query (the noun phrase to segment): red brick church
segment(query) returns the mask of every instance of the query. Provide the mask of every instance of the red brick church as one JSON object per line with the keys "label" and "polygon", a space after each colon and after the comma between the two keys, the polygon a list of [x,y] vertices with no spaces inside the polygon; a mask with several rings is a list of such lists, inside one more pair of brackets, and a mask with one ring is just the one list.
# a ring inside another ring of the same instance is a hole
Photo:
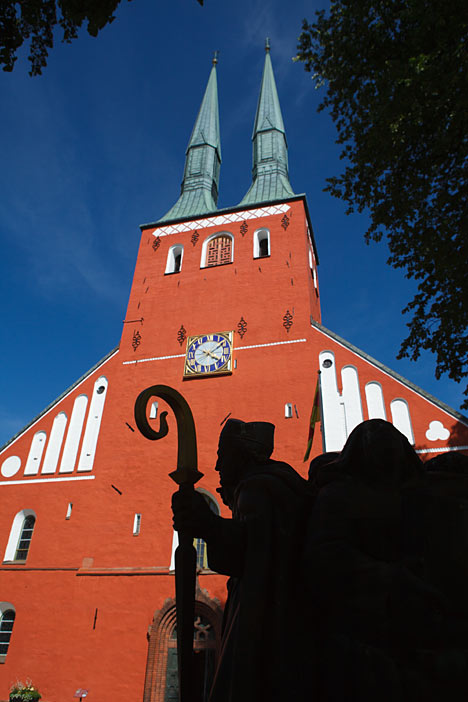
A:
{"label": "red brick church", "polygon": [[[176,702],[177,692],[174,581],[175,541],[169,499],[176,486],[167,474],[176,468],[177,440],[174,415],[160,398],[151,399],[147,409],[150,423],[157,428],[161,412],[168,409],[169,434],[153,444],[139,433],[134,417],[135,400],[141,391],[154,384],[165,384],[179,391],[191,406],[197,433],[201,479],[197,485],[216,513],[228,516],[216,493],[217,475],[213,469],[220,428],[227,417],[270,421],[276,425],[275,459],[287,461],[306,476],[308,463],[303,462],[317,381],[320,377],[321,424],[315,428],[311,456],[341,448],[352,429],[364,419],[380,417],[390,421],[405,434],[423,459],[442,452],[468,450],[468,420],[322,325],[318,276],[318,256],[305,195],[294,193],[289,180],[286,137],[268,48],[254,125],[252,184],[238,205],[217,210],[218,185],[221,160],[215,61],[188,146],[180,197],[163,218],[141,226],[141,242],[120,344],[2,448],[0,459],[0,550],[3,554],[0,583],[0,699],[7,699],[10,686],[17,679],[31,678],[47,701],[64,702],[81,695],[90,701],[131,700],[149,702]],[[194,644],[197,664],[198,700],[203,701],[215,661],[225,589],[224,578],[208,570],[203,542],[199,542]]]}

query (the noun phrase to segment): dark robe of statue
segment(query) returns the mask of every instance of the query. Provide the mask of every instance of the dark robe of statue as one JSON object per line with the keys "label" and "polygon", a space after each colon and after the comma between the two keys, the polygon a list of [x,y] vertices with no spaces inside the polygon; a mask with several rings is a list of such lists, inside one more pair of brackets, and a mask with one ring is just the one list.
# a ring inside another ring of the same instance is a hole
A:
{"label": "dark robe of statue", "polygon": [[310,605],[308,612],[309,626],[316,634],[319,672],[314,698],[322,702],[400,702],[408,700],[443,701],[452,681],[437,669],[449,647],[461,646],[463,624],[457,632],[452,628],[446,611],[447,601],[439,590],[425,578],[422,546],[412,496],[425,490],[425,474],[422,464],[405,437],[389,423],[382,420],[369,420],[355,428],[338,458],[313,472],[316,497],[311,512],[307,530],[304,557],[304,582]]}
{"label": "dark robe of statue", "polygon": [[296,577],[300,553],[300,540],[298,536],[298,519],[303,513],[307,484],[288,464],[269,459],[273,449],[273,425],[261,422],[244,423],[239,420],[229,420],[221,433],[216,470],[220,473],[221,495],[232,511],[233,519],[211,518],[210,526],[202,529],[201,537],[207,542],[208,562],[211,569],[229,576],[228,594],[223,623],[222,646],[210,698],[210,702],[258,702],[262,700],[281,701],[300,698],[298,689],[301,685],[298,665],[305,649],[300,643],[297,624],[298,590]]}

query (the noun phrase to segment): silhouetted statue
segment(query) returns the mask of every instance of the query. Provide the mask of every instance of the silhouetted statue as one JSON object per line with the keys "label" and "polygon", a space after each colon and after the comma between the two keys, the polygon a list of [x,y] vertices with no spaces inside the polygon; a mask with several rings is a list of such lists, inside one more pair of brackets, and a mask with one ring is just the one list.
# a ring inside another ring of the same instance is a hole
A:
{"label": "silhouetted statue", "polygon": [[424,464],[426,471],[426,487],[410,497],[408,510],[419,530],[419,539],[423,546],[424,577],[433,585],[440,589],[450,602],[450,609],[455,617],[468,616],[468,457],[455,451],[449,451],[439,455]]}
{"label": "silhouetted statue", "polygon": [[[308,484],[288,464],[272,460],[274,425],[263,422],[246,423],[236,419],[229,419],[220,434],[216,468],[220,476],[220,495],[232,511],[232,519],[224,519],[213,514],[199,493],[184,499],[178,492],[173,496],[174,524],[176,529],[190,529],[194,535],[203,538],[207,542],[208,562],[211,569],[230,576],[228,583],[228,596],[224,616],[221,652],[210,698],[211,702],[260,702],[264,700],[278,700],[299,699],[301,693],[295,690],[301,685],[294,645],[301,642],[296,630],[298,611],[297,573],[300,541],[297,532],[298,515],[302,514]],[[299,644],[299,656],[306,650]]]}
{"label": "silhouetted statue", "polygon": [[[382,420],[369,420],[355,428],[338,458],[313,472],[316,498],[312,508],[307,531],[304,555],[306,592],[312,605],[308,611],[309,628],[314,631],[320,644],[317,648],[319,674],[314,698],[320,702],[388,702],[444,700],[465,684],[463,648],[467,630],[466,622],[457,622],[451,617],[449,601],[425,578],[424,550],[418,512],[414,507],[426,489],[423,465],[404,436],[389,423]],[[452,657],[446,651],[459,648]]]}

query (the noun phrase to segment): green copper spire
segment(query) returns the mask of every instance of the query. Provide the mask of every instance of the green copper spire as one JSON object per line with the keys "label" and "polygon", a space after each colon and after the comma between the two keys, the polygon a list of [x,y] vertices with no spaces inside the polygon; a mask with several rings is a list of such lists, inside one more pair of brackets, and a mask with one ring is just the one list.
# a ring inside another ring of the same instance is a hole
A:
{"label": "green copper spire", "polygon": [[204,96],[186,152],[186,159],[180,197],[175,204],[160,221],[194,216],[216,211],[221,155],[216,70],[217,52],[215,52],[212,68]]}
{"label": "green copper spire", "polygon": [[267,38],[265,62],[252,139],[253,143],[253,182],[247,193],[240,204],[245,205],[281,199],[295,195],[289,181],[288,168],[287,145],[284,126],[271,62],[269,41]]}

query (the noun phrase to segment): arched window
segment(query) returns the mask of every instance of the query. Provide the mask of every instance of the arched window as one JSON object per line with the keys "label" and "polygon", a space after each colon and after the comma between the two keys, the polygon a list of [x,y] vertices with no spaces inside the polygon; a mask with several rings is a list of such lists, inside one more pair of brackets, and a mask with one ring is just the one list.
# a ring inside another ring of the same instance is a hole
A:
{"label": "arched window", "polygon": [[19,561],[24,563],[27,558],[36,521],[36,515],[31,509],[25,509],[16,514],[12,526],[7,546],[4,557],[4,562],[14,562]]}
{"label": "arched window", "polygon": [[[193,544],[197,553],[197,569],[208,569],[206,542],[200,538],[195,538]],[[212,495],[203,489],[196,489],[203,496],[213,513],[219,516],[220,515],[220,511],[218,503]],[[171,571],[175,570],[175,551],[179,543],[177,531],[173,531],[173,536],[170,569]]]}
{"label": "arched window", "polygon": [[180,272],[182,267],[183,253],[183,246],[179,244],[173,246],[169,249],[166,267],[165,273],[167,274]]}
{"label": "arched window", "polygon": [[202,250],[202,262],[201,267],[209,267],[227,264],[232,262],[233,258],[233,239],[232,235],[226,232],[223,232],[215,235],[204,242]]}
{"label": "arched window", "polygon": [[0,602],[0,663],[4,662],[7,654],[10,643],[15,617],[15,608],[10,603]]}
{"label": "arched window", "polygon": [[[197,554],[197,569],[208,569],[207,550],[205,541],[200,538],[194,538],[194,544]],[[220,510],[217,503],[211,495],[203,490],[199,489],[198,491],[204,498],[213,513],[219,515]]]}
{"label": "arched window", "polygon": [[268,229],[259,229],[254,234],[254,258],[258,258],[267,257],[270,255],[270,234]]}
{"label": "arched window", "polygon": [[17,546],[14,560],[17,561],[19,560],[26,561],[28,554],[36,520],[34,515],[29,515],[24,520],[23,525]]}

